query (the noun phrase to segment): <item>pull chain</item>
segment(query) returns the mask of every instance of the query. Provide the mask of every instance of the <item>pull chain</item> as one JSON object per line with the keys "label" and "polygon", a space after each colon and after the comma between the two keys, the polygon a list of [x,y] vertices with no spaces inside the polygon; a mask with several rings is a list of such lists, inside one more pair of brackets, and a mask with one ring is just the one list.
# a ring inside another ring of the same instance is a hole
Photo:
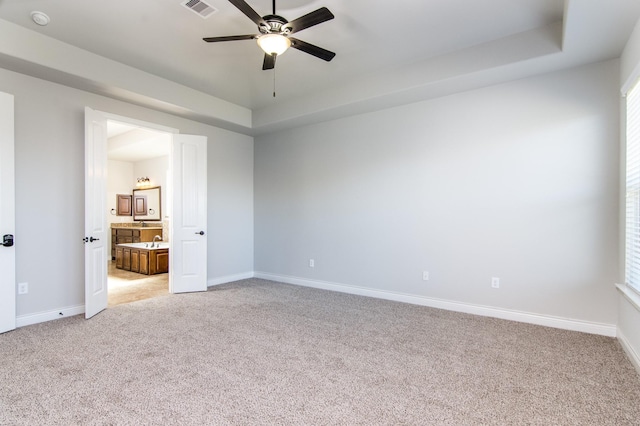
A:
{"label": "pull chain", "polygon": [[[276,95],[276,78],[275,67],[274,65],[273,72],[273,96],[275,99]],[[276,0],[272,0],[272,3],[273,15],[276,15]],[[273,54],[274,58],[274,64],[275,62],[276,56],[277,55]]]}

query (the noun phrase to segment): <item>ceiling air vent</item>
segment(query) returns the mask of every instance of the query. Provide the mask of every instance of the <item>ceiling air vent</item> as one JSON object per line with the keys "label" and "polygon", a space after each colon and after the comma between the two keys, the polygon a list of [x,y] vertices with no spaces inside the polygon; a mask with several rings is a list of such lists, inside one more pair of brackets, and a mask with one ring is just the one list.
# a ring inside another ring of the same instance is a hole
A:
{"label": "ceiling air vent", "polygon": [[193,11],[204,19],[205,19],[214,14],[218,10],[201,0],[188,0],[180,4]]}

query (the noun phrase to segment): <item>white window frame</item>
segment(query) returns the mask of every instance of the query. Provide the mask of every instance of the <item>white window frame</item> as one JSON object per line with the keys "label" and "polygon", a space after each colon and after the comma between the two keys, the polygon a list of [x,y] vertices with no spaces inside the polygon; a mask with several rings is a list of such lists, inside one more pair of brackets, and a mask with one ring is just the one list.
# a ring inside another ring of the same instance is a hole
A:
{"label": "white window frame", "polygon": [[626,131],[625,162],[625,282],[627,287],[640,294],[640,78],[626,93],[626,122],[625,127]]}

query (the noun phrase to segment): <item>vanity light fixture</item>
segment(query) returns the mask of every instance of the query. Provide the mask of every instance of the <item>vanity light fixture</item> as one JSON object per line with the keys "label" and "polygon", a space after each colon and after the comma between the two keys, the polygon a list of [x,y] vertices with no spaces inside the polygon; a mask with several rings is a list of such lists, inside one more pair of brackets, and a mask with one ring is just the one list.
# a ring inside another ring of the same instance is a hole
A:
{"label": "vanity light fixture", "polygon": [[139,187],[146,187],[151,185],[150,179],[147,177],[141,177],[137,179],[137,182],[136,186]]}

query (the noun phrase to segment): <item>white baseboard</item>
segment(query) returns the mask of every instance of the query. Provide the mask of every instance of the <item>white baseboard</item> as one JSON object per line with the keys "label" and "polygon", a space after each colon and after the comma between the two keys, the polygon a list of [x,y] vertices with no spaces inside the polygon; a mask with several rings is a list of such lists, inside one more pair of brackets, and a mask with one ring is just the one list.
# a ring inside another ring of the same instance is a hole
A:
{"label": "white baseboard", "polygon": [[[329,282],[261,272],[246,272],[240,274],[230,275],[211,279],[206,283],[209,287],[255,277],[284,283],[371,297],[460,312],[509,320],[612,337],[618,337],[623,347],[636,367],[640,372],[640,357],[631,346],[614,324],[604,324],[503,309],[408,294]],[[84,304],[50,311],[42,312],[20,316],[16,318],[16,326],[20,327],[85,313]]]}
{"label": "white baseboard", "polygon": [[[31,314],[24,315],[16,317],[16,327],[21,327],[58,319],[66,317],[85,313],[85,305],[76,305],[78,306],[67,307],[59,309]],[[207,281],[207,286],[209,287],[235,281],[254,277],[253,271],[240,274],[221,277],[213,279]]]}
{"label": "white baseboard", "polygon": [[635,350],[632,345],[619,328],[617,331],[617,338],[628,357],[635,368],[640,375],[640,355]]}
{"label": "white baseboard", "polygon": [[207,282],[207,287],[210,287],[240,280],[253,278],[254,274],[253,271],[243,273],[231,275],[210,279]]}
{"label": "white baseboard", "polygon": [[85,310],[85,305],[75,305],[77,306],[67,307],[55,310],[48,311],[25,315],[19,316],[16,319],[16,326],[21,327],[58,319],[75,315],[84,314]]}
{"label": "white baseboard", "polygon": [[616,337],[616,325],[591,322],[544,315],[452,301],[451,301],[389,291],[308,279],[260,272],[255,272],[254,277],[291,284],[383,299],[471,314],[545,326],[612,337]]}

